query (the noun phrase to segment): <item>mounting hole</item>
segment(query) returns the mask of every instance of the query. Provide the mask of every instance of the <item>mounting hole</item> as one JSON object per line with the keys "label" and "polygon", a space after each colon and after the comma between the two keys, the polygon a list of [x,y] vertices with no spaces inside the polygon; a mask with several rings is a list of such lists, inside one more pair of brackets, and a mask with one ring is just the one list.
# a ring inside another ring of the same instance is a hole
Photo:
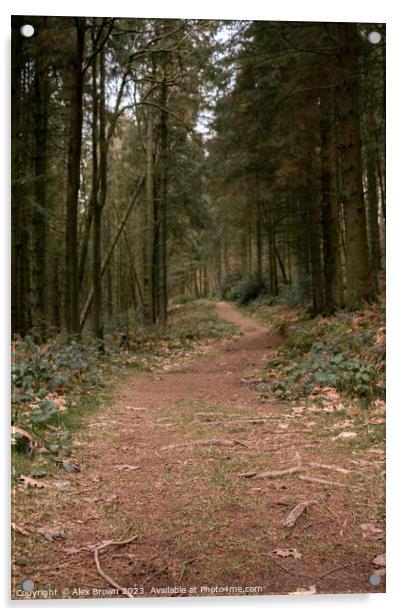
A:
{"label": "mounting hole", "polygon": [[376,31],[373,31],[368,34],[368,41],[372,44],[377,44],[381,41],[381,37],[382,38],[380,33]]}
{"label": "mounting hole", "polygon": [[20,31],[21,35],[28,38],[32,37],[34,35],[35,31],[33,26],[29,24],[23,24],[25,25],[21,26]]}

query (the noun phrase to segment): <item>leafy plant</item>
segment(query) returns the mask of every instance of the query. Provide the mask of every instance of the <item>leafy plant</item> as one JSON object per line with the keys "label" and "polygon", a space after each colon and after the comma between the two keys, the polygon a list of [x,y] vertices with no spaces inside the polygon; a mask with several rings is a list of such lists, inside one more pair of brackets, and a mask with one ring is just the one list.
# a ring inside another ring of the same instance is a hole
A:
{"label": "leafy plant", "polygon": [[304,323],[302,329],[298,324],[289,326],[287,341],[272,357],[267,364],[264,377],[265,387],[282,399],[295,399],[311,394],[315,387],[334,387],[350,396],[366,401],[385,396],[385,351],[383,343],[378,344],[378,332],[383,330],[384,315],[377,311],[367,311],[360,313],[352,313],[340,312],[329,319],[318,318]]}

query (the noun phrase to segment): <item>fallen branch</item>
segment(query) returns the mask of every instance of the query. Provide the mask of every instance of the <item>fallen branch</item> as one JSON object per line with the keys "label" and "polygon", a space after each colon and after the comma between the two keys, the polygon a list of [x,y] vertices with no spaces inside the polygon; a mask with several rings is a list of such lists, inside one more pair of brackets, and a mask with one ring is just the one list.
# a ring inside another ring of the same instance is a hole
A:
{"label": "fallen branch", "polygon": [[343,485],[336,482],[319,478],[315,478],[307,475],[301,475],[300,474],[299,479],[310,482],[314,483],[318,483],[318,484],[330,486],[335,485],[339,486]]}
{"label": "fallen branch", "polygon": [[295,506],[291,511],[281,526],[290,528],[293,527],[298,519],[307,508],[312,504],[317,501],[311,500],[309,501],[305,501]]}
{"label": "fallen branch", "polygon": [[299,466],[295,466],[286,469],[273,471],[264,471],[260,472],[256,471],[252,471],[244,473],[240,473],[239,476],[245,478],[263,479],[268,478],[273,478],[282,477],[288,475],[292,475],[301,472],[302,470]]}

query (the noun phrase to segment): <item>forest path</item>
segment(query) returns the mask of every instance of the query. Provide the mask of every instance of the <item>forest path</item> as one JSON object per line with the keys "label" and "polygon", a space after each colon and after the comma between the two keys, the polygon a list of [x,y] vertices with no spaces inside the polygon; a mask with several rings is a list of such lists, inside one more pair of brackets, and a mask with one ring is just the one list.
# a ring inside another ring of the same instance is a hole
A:
{"label": "forest path", "polygon": [[[383,592],[383,584],[371,587],[367,581],[374,568],[370,561],[381,552],[377,541],[362,540],[359,524],[368,521],[369,499],[378,499],[382,489],[376,464],[370,462],[360,468],[361,459],[348,443],[331,439],[340,419],[330,414],[308,416],[282,402],[261,400],[260,393],[249,386],[270,353],[280,342],[280,338],[224,302],[215,305],[220,317],[237,325],[243,333],[238,339],[216,344],[206,356],[148,374],[128,378],[115,395],[112,407],[104,408],[80,435],[75,449],[82,471],[72,477],[73,492],[55,492],[47,497],[42,490],[33,491],[29,504],[37,526],[62,527],[66,540],[47,543],[38,535],[30,549],[32,558],[23,573],[39,586],[65,588],[76,599],[78,587],[83,597],[114,596],[111,584],[97,574],[92,547],[108,542],[136,538],[124,546],[110,546],[99,553],[100,567],[122,588],[131,588],[136,596],[236,594],[284,594],[313,588],[317,592]],[[282,524],[297,503],[313,501],[291,529]],[[285,474],[273,478],[243,477],[245,472],[285,470]],[[321,478],[324,484],[300,480],[302,468],[287,474],[286,470],[302,464],[305,475]],[[273,551],[292,550],[286,558]]]}

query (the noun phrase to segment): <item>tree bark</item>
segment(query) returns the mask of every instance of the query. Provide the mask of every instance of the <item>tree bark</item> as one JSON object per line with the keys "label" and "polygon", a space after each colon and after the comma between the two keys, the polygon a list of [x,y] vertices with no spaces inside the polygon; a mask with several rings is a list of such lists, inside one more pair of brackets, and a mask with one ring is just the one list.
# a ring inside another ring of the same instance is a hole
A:
{"label": "tree bark", "polygon": [[158,217],[158,295],[158,318],[161,323],[165,323],[167,319],[167,266],[166,253],[167,219],[168,157],[168,115],[166,111],[167,103],[168,88],[166,80],[167,60],[166,52],[164,52],[161,59],[163,73],[162,78],[160,102],[161,106],[160,127],[160,193]]}
{"label": "tree bark", "polygon": [[[48,321],[47,306],[47,214],[46,188],[48,125],[48,100],[49,92],[46,57],[43,45],[38,42],[36,50],[35,79],[34,90],[35,94],[34,117],[34,171],[35,175],[34,188],[34,199],[32,216],[33,256],[32,279],[32,301],[33,325],[40,337],[45,333]],[[43,29],[47,26],[45,17],[42,24]]]}
{"label": "tree bark", "polygon": [[69,120],[67,166],[66,209],[65,254],[65,290],[64,325],[66,332],[70,335],[79,333],[79,301],[78,266],[78,197],[80,185],[80,173],[83,113],[82,105],[83,99],[83,86],[84,80],[83,65],[85,33],[85,18],[78,17],[74,18],[75,28],[74,32],[75,44],[68,75],[70,92],[69,101]]}
{"label": "tree bark", "polygon": [[320,108],[321,118],[320,122],[321,144],[321,182],[322,204],[323,246],[324,273],[325,285],[325,312],[331,313],[337,308],[342,307],[344,302],[342,272],[340,254],[339,221],[339,217],[336,180],[337,166],[335,133],[334,132],[335,122],[333,103],[333,92],[324,90],[320,98]]}
{"label": "tree bark", "polygon": [[356,25],[347,23],[340,25],[339,32],[342,43],[339,59],[340,63],[340,82],[337,87],[339,113],[340,111],[340,139],[339,143],[342,165],[343,196],[346,230],[346,303],[349,310],[357,309],[364,301],[374,299],[375,291],[370,270],[367,237],[367,224],[362,182],[362,173],[361,150],[359,116],[359,95],[358,91],[359,75],[359,43]]}
{"label": "tree bark", "polygon": [[153,282],[154,262],[154,241],[155,237],[154,230],[154,221],[155,217],[154,204],[154,170],[153,149],[154,145],[153,138],[153,113],[150,106],[147,111],[146,122],[146,169],[145,192],[144,242],[144,317],[147,322],[152,323],[155,321],[154,307],[154,286]]}

